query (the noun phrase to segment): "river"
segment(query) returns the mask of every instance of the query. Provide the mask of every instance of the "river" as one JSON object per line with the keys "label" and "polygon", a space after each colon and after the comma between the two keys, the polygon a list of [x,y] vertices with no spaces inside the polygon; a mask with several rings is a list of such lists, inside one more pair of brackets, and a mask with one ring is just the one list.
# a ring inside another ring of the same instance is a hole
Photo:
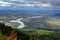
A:
{"label": "river", "polygon": [[8,22],[16,22],[20,24],[17,28],[17,29],[25,27],[24,23],[21,21],[23,18],[19,18],[21,19],[12,20]]}
{"label": "river", "polygon": [[4,22],[5,21],[0,21],[0,22]]}
{"label": "river", "polygon": [[[24,18],[20,18],[15,20],[11,20],[8,22],[16,22],[20,24],[21,25],[17,26],[17,29],[22,28],[26,27],[25,26],[23,22],[21,20]],[[5,21],[0,21],[0,22],[4,22]]]}

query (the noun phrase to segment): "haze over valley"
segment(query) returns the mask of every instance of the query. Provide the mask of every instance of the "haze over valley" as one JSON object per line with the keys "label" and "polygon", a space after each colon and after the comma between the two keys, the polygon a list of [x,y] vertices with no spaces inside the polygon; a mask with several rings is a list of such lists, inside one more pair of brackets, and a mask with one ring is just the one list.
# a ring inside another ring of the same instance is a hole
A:
{"label": "haze over valley", "polygon": [[[60,18],[59,17],[60,11],[59,10],[55,10],[51,11],[53,10],[46,11],[48,10],[43,11],[45,10],[41,10],[37,12],[38,11],[30,11],[26,12],[24,9],[24,11],[18,10],[1,10],[0,13],[1,13],[0,16],[1,14],[0,19],[2,21],[7,22],[8,25],[9,21],[13,20],[17,20],[21,18],[23,18],[21,21],[25,24],[22,24],[26,26],[22,28],[25,28],[32,29],[30,28],[35,29],[33,28],[39,29],[43,29],[41,28],[48,29],[55,29],[53,30],[57,29],[56,30],[58,29],[59,31],[60,27],[56,27],[59,26],[60,26],[60,25],[55,24],[57,25],[53,24],[55,20],[57,23]],[[17,26],[14,28],[18,27],[19,24],[18,22],[14,22],[18,24],[18,25],[14,24],[16,25],[11,25],[11,24],[10,22],[9,27],[10,25],[13,26]],[[49,23],[52,21],[53,21],[53,23]],[[41,12],[40,13],[40,11],[41,11]],[[5,24],[6,24],[6,23],[5,22]]]}

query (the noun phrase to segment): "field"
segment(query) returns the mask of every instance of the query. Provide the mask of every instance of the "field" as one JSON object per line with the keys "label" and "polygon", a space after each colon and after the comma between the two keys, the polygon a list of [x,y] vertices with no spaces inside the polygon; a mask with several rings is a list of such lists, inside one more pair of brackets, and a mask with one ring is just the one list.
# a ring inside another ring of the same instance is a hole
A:
{"label": "field", "polygon": [[53,25],[60,26],[60,20],[48,20],[47,23],[49,23]]}
{"label": "field", "polygon": [[24,34],[25,31],[25,34],[30,35],[32,35],[34,37],[38,38],[38,39],[42,37],[42,39],[46,38],[46,37],[54,39],[53,38],[53,37],[59,39],[60,40],[60,30],[59,32],[55,31],[45,30],[41,29],[43,30],[33,29],[20,29],[20,32],[21,30]]}
{"label": "field", "polygon": [[16,27],[20,25],[20,24],[16,22],[4,22],[5,25],[10,26],[13,28],[18,28]]}
{"label": "field", "polygon": [[12,15],[14,16],[10,15],[3,15],[5,16],[0,16],[0,20],[3,21],[7,22],[8,21],[17,19],[21,17],[22,16],[18,16]]}
{"label": "field", "polygon": [[51,31],[45,30],[37,30],[37,33],[41,35],[52,35],[50,34],[55,33],[55,31]]}
{"label": "field", "polygon": [[2,33],[0,29],[0,36],[2,36]]}
{"label": "field", "polygon": [[3,35],[1,29],[0,31],[0,39],[5,40],[6,40],[7,36],[8,35]]}
{"label": "field", "polygon": [[[23,31],[28,32],[35,32],[39,35],[52,35],[50,34],[55,33],[55,31],[51,30],[53,31],[48,30],[38,29],[40,30],[36,29],[20,29],[20,31],[21,31],[25,32]],[[19,29],[18,28],[18,30],[19,30]]]}

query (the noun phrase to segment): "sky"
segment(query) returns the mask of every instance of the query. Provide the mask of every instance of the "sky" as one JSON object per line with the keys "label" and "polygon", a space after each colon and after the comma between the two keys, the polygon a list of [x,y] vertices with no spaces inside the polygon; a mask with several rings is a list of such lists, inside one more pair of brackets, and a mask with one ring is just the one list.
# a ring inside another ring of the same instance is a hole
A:
{"label": "sky", "polygon": [[36,10],[41,10],[39,9],[43,10],[46,9],[44,10],[51,9],[55,9],[60,10],[60,0],[0,0],[0,10],[25,10],[29,9],[33,10],[31,9]]}

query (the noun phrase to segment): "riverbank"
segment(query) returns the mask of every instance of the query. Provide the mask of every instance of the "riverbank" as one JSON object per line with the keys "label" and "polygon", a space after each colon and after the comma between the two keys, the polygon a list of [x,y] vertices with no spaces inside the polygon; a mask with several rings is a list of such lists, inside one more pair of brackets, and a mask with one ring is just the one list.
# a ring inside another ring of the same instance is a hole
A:
{"label": "riverbank", "polygon": [[17,29],[25,27],[24,23],[21,21],[23,18],[19,18],[19,19],[8,21],[11,22],[16,22],[20,24],[17,28]]}
{"label": "riverbank", "polygon": [[[24,18],[19,18],[19,19],[7,21],[10,22],[15,22],[19,23],[19,26],[17,26],[17,29],[24,28],[25,26],[23,22],[21,20]],[[5,21],[0,21],[0,22],[4,22]]]}

